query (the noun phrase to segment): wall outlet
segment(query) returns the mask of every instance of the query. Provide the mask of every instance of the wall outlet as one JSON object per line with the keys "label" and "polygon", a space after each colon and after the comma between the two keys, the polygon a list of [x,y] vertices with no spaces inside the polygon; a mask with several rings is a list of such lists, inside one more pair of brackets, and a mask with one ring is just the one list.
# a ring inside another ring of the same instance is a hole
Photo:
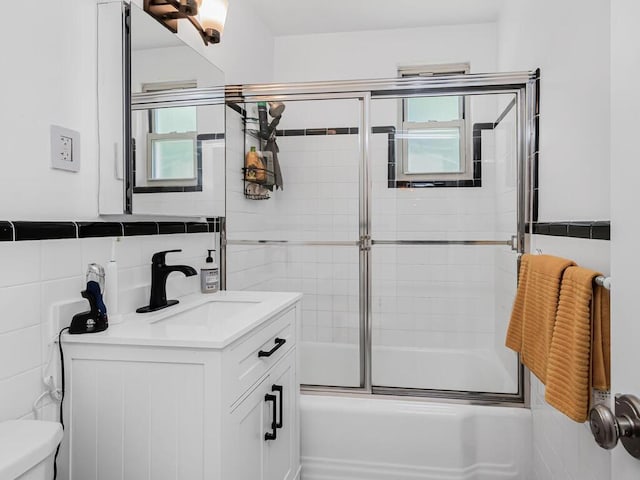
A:
{"label": "wall outlet", "polygon": [[79,132],[51,124],[51,167],[55,169],[68,170],[66,171],[78,172],[80,168],[80,136]]}

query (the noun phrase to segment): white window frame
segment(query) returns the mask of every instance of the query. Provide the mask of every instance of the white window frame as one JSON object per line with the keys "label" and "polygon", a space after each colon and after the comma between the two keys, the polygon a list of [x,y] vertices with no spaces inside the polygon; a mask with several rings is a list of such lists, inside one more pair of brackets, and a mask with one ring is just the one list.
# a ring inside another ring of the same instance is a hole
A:
{"label": "white window frame", "polygon": [[[155,133],[155,109],[149,109],[146,157],[146,179],[148,183],[157,186],[174,186],[178,184],[186,186],[196,185],[198,172],[197,151],[197,131],[181,132],[159,133]],[[153,154],[153,143],[165,140],[191,140],[193,143],[193,159],[192,157],[194,177],[183,178],[163,179],[153,178],[152,174],[154,161]],[[197,88],[197,81],[186,81],[146,83],[141,86],[144,93],[171,90]]]}
{"label": "white window frame", "polygon": [[[468,125],[470,109],[470,102],[468,96],[458,96],[460,100],[460,116],[459,120],[445,121],[413,122],[406,121],[407,103],[408,98],[401,99],[399,103],[399,117],[401,124],[401,133],[396,136],[400,140],[399,159],[396,165],[396,180],[402,181],[419,182],[473,180],[473,162],[468,147],[470,143],[468,138],[469,132]],[[408,166],[408,146],[412,131],[439,130],[437,129],[457,128],[460,133],[459,155],[460,159],[460,170],[456,172],[410,172]],[[452,64],[400,67],[398,71],[398,77],[428,77],[438,75],[468,74],[471,66],[467,63],[460,64]]]}
{"label": "white window frame", "polygon": [[[147,134],[147,181],[156,185],[160,182],[193,181],[197,180],[197,132],[189,132],[187,133],[169,133],[163,134],[151,133]],[[187,140],[192,143],[193,155],[192,163],[193,167],[193,175],[187,177],[165,178],[154,178],[153,174],[154,160],[154,142],[172,141],[170,140]]]}

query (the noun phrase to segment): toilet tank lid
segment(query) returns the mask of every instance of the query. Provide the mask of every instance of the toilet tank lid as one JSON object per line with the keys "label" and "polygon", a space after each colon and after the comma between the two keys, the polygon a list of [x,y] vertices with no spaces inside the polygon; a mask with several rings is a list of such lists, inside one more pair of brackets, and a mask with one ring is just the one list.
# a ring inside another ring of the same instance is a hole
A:
{"label": "toilet tank lid", "polygon": [[63,432],[60,424],[55,422],[28,420],[17,420],[0,422],[0,479],[12,479],[17,478],[54,453],[63,436]]}

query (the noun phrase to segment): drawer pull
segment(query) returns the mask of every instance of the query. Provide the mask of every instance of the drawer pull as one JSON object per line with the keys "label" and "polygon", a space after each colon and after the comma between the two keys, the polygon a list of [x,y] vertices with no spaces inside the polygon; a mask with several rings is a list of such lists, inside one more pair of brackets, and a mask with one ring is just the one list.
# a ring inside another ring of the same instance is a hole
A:
{"label": "drawer pull", "polygon": [[281,347],[286,343],[286,339],[276,338],[275,339],[275,345],[271,350],[267,351],[260,350],[258,353],[259,358],[260,357],[269,357],[272,355]]}
{"label": "drawer pull", "polygon": [[264,437],[265,441],[272,440],[276,440],[277,436],[277,428],[276,419],[277,409],[276,405],[277,401],[277,396],[269,394],[265,394],[265,402],[272,402],[273,404],[272,412],[273,418],[271,425],[272,432],[266,432]]}
{"label": "drawer pull", "polygon": [[283,386],[274,384],[273,386],[272,384],[272,392],[278,392],[279,396],[279,420],[276,424],[276,428],[283,428],[283,403],[284,399],[283,394]]}

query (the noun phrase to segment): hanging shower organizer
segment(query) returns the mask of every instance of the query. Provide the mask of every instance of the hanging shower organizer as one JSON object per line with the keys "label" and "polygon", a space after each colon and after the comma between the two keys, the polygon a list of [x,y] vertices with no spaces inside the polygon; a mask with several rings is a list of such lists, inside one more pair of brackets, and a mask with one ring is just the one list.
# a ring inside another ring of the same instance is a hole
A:
{"label": "hanging shower organizer", "polygon": [[[244,197],[251,200],[266,200],[272,197],[268,193],[264,193],[265,188],[270,191],[275,184],[275,177],[272,154],[262,150],[266,143],[265,134],[259,129],[250,127],[250,124],[254,123],[258,126],[259,119],[251,117],[245,116],[244,120],[245,126],[245,150],[244,155],[245,161],[245,165],[242,169],[244,185]],[[246,166],[247,148],[248,143],[252,144],[257,142],[257,145],[248,145],[255,146],[264,168],[255,167],[255,166],[250,167]],[[247,141],[247,136],[252,139]]]}

